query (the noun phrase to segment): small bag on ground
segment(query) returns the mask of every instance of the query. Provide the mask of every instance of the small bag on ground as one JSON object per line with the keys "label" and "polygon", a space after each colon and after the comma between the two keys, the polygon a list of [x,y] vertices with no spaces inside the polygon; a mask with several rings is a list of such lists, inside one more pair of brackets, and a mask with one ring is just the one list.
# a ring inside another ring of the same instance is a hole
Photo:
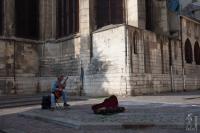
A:
{"label": "small bag on ground", "polygon": [[49,95],[47,96],[43,96],[42,99],[42,104],[41,102],[42,109],[50,109],[51,105],[51,96]]}

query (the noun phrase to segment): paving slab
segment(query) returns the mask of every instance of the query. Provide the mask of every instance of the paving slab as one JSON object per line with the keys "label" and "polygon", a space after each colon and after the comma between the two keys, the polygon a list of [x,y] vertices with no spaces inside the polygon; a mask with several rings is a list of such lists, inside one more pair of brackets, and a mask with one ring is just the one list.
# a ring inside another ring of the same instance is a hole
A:
{"label": "paving slab", "polygon": [[6,133],[26,133],[22,131],[17,129],[11,128],[8,129],[5,129],[0,132],[1,133],[1,132]]}
{"label": "paving slab", "polygon": [[[64,126],[77,129],[130,129],[138,129],[158,127],[158,128],[181,129],[185,129],[185,124],[186,120],[185,120],[189,113],[191,114],[200,118],[200,105],[180,104],[156,103],[145,102],[141,102],[129,100],[124,99],[120,101],[120,106],[124,106],[127,110],[123,113],[112,115],[102,116],[104,115],[96,115],[92,113],[91,106],[92,104],[100,102],[102,100],[98,100],[72,102],[70,109],[64,110],[57,110],[53,111],[47,110],[42,110],[39,108],[24,112],[20,113],[19,112],[19,116],[26,117],[26,118],[35,119],[47,122],[53,123]],[[200,123],[198,123],[198,127],[200,130]]]}

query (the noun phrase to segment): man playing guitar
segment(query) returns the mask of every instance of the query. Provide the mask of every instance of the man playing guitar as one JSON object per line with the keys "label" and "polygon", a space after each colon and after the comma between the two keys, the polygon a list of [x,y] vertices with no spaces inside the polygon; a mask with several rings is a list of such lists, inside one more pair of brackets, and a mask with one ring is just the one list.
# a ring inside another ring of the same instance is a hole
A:
{"label": "man playing guitar", "polygon": [[67,104],[66,96],[63,90],[65,89],[67,79],[69,78],[67,77],[63,78],[65,77],[62,75],[58,77],[57,80],[58,81],[54,81],[51,86],[51,110],[54,110],[56,106],[56,99],[60,99],[58,98],[62,97],[64,104],[63,106],[66,107],[70,106],[68,105],[70,104]]}

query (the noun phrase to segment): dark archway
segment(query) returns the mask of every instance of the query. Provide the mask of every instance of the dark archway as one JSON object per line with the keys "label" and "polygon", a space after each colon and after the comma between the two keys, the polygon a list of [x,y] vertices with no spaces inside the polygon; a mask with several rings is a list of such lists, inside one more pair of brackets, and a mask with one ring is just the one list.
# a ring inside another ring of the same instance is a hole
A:
{"label": "dark archway", "polygon": [[38,39],[39,37],[39,0],[15,0],[15,22],[16,36],[19,37],[33,39]]}
{"label": "dark archway", "polygon": [[193,60],[193,52],[191,43],[189,39],[187,39],[185,43],[185,61],[190,64],[192,64]]}
{"label": "dark archway", "polygon": [[133,72],[133,63],[134,57],[133,56],[134,54],[138,54],[138,49],[139,35],[137,31],[133,32],[128,33],[131,35],[129,35],[130,49],[130,68],[132,74]]}
{"label": "dark archway", "polygon": [[57,10],[56,8],[57,15],[56,19],[57,23],[56,30],[56,37],[59,38],[70,35],[70,34],[74,34],[78,32],[79,32],[79,0],[57,0]]}
{"label": "dark archway", "polygon": [[139,36],[138,32],[135,32],[133,35],[133,48],[134,54],[138,54],[138,46],[139,40]]}
{"label": "dark archway", "polygon": [[154,18],[153,15],[153,1],[151,0],[145,0],[145,4],[146,12],[145,11],[146,15],[146,29],[152,31],[153,31],[154,28],[153,23],[154,23],[153,18]]}
{"label": "dark archway", "polygon": [[123,23],[124,19],[124,9],[123,11],[124,0],[96,0],[95,4],[96,12],[96,22],[97,28],[100,28],[107,25],[114,24],[119,24]]}
{"label": "dark archway", "polygon": [[194,47],[194,58],[197,65],[200,65],[200,49],[199,44],[196,40]]}
{"label": "dark archway", "polygon": [[3,5],[3,0],[0,0],[0,35],[4,34],[3,33],[3,19],[4,21],[3,16],[3,8],[4,10]]}

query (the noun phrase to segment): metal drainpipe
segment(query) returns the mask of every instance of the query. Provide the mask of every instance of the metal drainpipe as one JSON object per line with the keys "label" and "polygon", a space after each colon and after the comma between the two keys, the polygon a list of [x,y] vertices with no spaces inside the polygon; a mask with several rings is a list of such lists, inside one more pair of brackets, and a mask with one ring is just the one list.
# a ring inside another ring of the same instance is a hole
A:
{"label": "metal drainpipe", "polygon": [[170,68],[171,70],[171,84],[172,92],[176,92],[175,84],[174,81],[174,77],[173,68],[172,64]]}
{"label": "metal drainpipe", "polygon": [[53,32],[54,34],[53,30],[54,32],[54,0],[52,0],[52,38],[54,38]]}
{"label": "metal drainpipe", "polygon": [[183,85],[183,91],[186,91],[185,84],[185,68],[184,63],[183,50],[183,42],[182,29],[182,16],[180,16],[180,30],[181,44],[181,49],[182,63],[182,71]]}
{"label": "metal drainpipe", "polygon": [[14,56],[14,57],[13,61],[14,59],[13,64],[13,70],[14,84],[14,93],[17,94],[16,81],[16,66],[15,68],[16,64],[16,52],[15,54],[16,50],[16,43],[14,41],[14,54],[13,52]]}
{"label": "metal drainpipe", "polygon": [[[125,35],[125,82],[126,82],[126,95],[128,95],[128,90],[127,90],[127,52],[129,51],[127,50],[128,46],[127,47],[128,43],[127,43],[127,36],[129,35],[127,34],[128,32],[127,31],[129,31],[127,30],[127,27],[125,23],[125,28],[124,28],[124,31],[125,33],[124,34]],[[123,72],[124,73],[124,72]],[[123,75],[124,75],[124,74]]]}
{"label": "metal drainpipe", "polygon": [[169,42],[169,49],[170,63],[170,70],[171,84],[171,92],[175,92],[174,78],[173,69],[173,63],[172,52],[171,39],[170,37]]}
{"label": "metal drainpipe", "polygon": [[128,95],[128,91],[127,88],[128,90],[127,85],[127,57],[128,53],[127,55],[128,49],[128,42],[127,44],[128,40],[127,41],[128,33],[127,35],[128,32],[127,27],[128,21],[128,17],[127,13],[128,15],[127,6],[127,0],[125,0],[124,3],[124,11],[125,13],[124,14],[125,18],[124,16],[125,20],[125,29],[124,30],[125,34],[124,32],[125,38],[125,74],[126,78],[125,76],[126,88],[126,95]]}

